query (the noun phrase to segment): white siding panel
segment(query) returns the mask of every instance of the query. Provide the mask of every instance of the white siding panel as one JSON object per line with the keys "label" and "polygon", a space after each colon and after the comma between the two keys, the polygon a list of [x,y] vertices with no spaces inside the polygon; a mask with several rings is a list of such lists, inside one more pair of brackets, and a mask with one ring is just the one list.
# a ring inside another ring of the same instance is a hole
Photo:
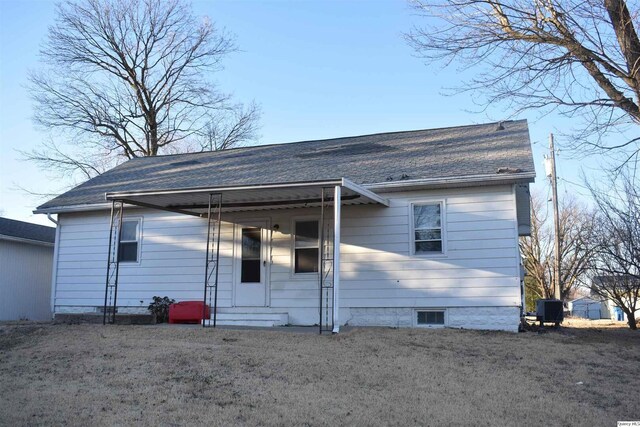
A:
{"label": "white siding panel", "polygon": [[469,240],[471,239],[449,240],[448,251],[476,250],[485,249],[489,250],[502,249],[512,249],[514,244],[512,238],[499,239],[500,238],[480,239]]}
{"label": "white siding panel", "polygon": [[[476,221],[460,222],[450,222],[446,225],[448,226],[447,230],[450,232],[463,231],[465,232],[470,231],[493,230],[502,230],[510,227],[510,221],[500,220],[483,220],[480,224]],[[479,226],[481,223],[481,227]]]}
{"label": "white siding panel", "polygon": [[[118,298],[118,305],[146,306],[154,295],[168,296],[180,300],[202,299],[206,237],[206,221],[200,218],[169,214],[165,212],[125,208],[125,217],[143,217],[140,262],[135,264],[124,263],[120,264]],[[57,277],[56,306],[91,306],[98,307],[103,304],[107,256],[109,220],[107,212],[66,215],[60,215],[60,229],[61,239]],[[229,224],[223,224],[221,251],[219,301],[221,305],[230,305],[232,268],[230,236],[234,227]]]}
{"label": "white siding panel", "polygon": [[[384,194],[391,202],[391,206],[344,206],[342,219],[341,302],[342,307],[430,307],[517,306],[519,302],[518,255],[514,196],[511,186],[490,187]],[[202,298],[206,233],[206,221],[199,218],[132,208],[130,217],[143,217],[141,259],[139,264],[120,265],[119,305],[145,306],[153,295],[165,295],[180,300]],[[59,306],[100,306],[103,302],[107,252],[108,216],[107,212],[61,215],[61,238],[55,304]],[[295,217],[319,216],[319,209],[292,209],[233,214],[234,223],[255,218],[268,218],[271,224],[280,226],[272,235],[269,296],[270,307],[281,309],[316,309],[318,305],[318,275],[292,275],[292,223]],[[445,204],[447,253],[439,256],[411,256],[410,203],[423,200],[443,200]],[[222,308],[233,305],[234,260],[233,225],[227,222],[222,226],[221,245],[219,303]]]}
{"label": "white siding panel", "polygon": [[480,230],[454,231],[448,230],[448,242],[457,241],[477,241],[481,240],[504,239],[515,239],[515,231],[511,228],[504,228],[506,229]]}
{"label": "white siding panel", "polygon": [[489,221],[502,220],[506,221],[510,220],[513,214],[513,210],[498,210],[490,211],[468,212],[458,213],[447,210],[447,223],[454,223],[460,222],[473,223],[480,221]]}
{"label": "white siding panel", "polygon": [[[366,247],[342,246],[347,248],[343,258],[347,262],[369,262],[373,263],[382,262],[399,262],[410,259],[417,263],[426,263],[435,262],[438,258],[443,259],[446,257],[435,256],[431,257],[427,256],[409,256],[409,243],[408,239],[405,245],[405,250],[399,250],[396,252],[389,250],[383,250],[379,248]],[[446,258],[448,262],[472,262],[479,259],[492,259],[496,258],[503,259],[507,258],[513,260],[515,257],[515,241],[511,248],[494,248],[490,250],[482,249],[456,250],[450,250]],[[394,247],[401,249],[399,244]]]}
{"label": "white siding panel", "polygon": [[[371,232],[371,227],[369,226],[363,225],[354,225],[347,228],[344,228],[344,232],[342,234],[343,240],[350,237],[355,236],[369,236]],[[409,233],[409,228],[408,224],[396,225],[386,225],[384,228],[384,233],[390,235],[396,234],[400,234],[405,235]]]}
{"label": "white siding panel", "polygon": [[[420,193],[391,193],[384,196],[391,198],[393,208],[390,215],[372,215],[381,208],[359,207],[344,208],[341,286],[341,305],[347,307],[434,307],[457,306],[518,306],[520,295],[518,273],[519,258],[515,222],[514,198],[511,186],[502,186],[457,190],[442,190]],[[445,235],[447,250],[445,255],[425,256],[411,256],[410,218],[408,214],[411,202],[431,201],[445,201]],[[404,209],[405,216],[398,215]]]}

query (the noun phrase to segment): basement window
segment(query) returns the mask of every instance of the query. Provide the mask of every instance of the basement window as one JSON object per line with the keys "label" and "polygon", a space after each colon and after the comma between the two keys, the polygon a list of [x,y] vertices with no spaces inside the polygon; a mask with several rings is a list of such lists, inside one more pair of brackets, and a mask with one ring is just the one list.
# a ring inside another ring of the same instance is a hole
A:
{"label": "basement window", "polygon": [[430,310],[426,311],[416,311],[417,318],[417,322],[416,322],[418,326],[443,326],[445,323],[445,314],[444,310]]}
{"label": "basement window", "polygon": [[123,219],[118,253],[119,262],[128,262],[137,263],[139,260],[140,221],[140,219]]}

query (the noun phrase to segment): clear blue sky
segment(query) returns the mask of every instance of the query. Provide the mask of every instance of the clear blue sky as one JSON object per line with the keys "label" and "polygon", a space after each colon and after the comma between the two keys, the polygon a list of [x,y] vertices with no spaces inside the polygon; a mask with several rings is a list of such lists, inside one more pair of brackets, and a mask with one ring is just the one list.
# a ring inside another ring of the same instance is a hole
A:
{"label": "clear blue sky", "polygon": [[[425,19],[413,15],[406,2],[400,0],[372,1],[210,1],[194,2],[195,13],[210,16],[217,24],[235,34],[241,51],[230,56],[216,79],[224,90],[233,92],[238,102],[254,100],[262,105],[263,112],[260,144],[469,124],[498,120],[509,115],[498,106],[479,114],[469,95],[449,97],[443,95],[443,88],[457,85],[465,75],[455,68],[443,69],[439,66],[426,66],[413,54],[401,34]],[[26,194],[17,187],[22,186],[44,192],[61,187],[46,171],[20,159],[17,149],[29,150],[42,142],[46,135],[35,128],[31,120],[32,106],[25,87],[27,71],[38,67],[38,50],[54,17],[54,3],[49,1],[0,1],[0,216],[47,224],[46,218],[30,212],[44,200]],[[519,116],[529,120],[538,176],[536,187],[545,188],[541,157],[546,151],[548,134],[570,124],[554,114],[540,119],[538,113],[530,112]],[[560,152],[559,160],[559,176],[580,183],[579,167],[593,165],[597,160],[574,161],[569,153]],[[561,191],[584,192],[582,188],[565,185]]]}

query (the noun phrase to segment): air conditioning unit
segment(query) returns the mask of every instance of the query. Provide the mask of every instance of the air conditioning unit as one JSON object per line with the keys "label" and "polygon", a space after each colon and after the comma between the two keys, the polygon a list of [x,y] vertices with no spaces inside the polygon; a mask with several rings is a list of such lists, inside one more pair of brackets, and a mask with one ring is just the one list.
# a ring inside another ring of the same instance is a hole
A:
{"label": "air conditioning unit", "polygon": [[563,320],[564,312],[563,301],[554,299],[541,299],[536,301],[536,317],[538,322],[540,322],[540,326],[543,326],[543,323],[554,323],[557,327]]}

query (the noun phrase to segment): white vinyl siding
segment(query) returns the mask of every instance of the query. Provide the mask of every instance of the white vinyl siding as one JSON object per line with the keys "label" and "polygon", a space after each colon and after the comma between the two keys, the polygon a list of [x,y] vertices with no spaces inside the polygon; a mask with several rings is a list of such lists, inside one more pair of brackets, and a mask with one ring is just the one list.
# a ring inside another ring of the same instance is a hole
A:
{"label": "white vinyl siding", "polygon": [[[118,295],[118,305],[133,307],[146,307],[154,295],[165,296],[181,300],[202,300],[206,236],[206,219],[164,212],[129,208],[129,212],[144,217],[144,237],[140,243],[140,258],[138,264],[120,263]],[[55,305],[61,307],[84,306],[99,307],[103,305],[108,244],[109,222],[108,213],[60,214],[60,244],[59,248]],[[231,260],[233,224],[223,223],[221,236],[220,281],[218,295],[221,306],[230,306],[232,266]]]}
{"label": "white vinyl siding", "polygon": [[[415,307],[428,308],[488,306],[520,306],[519,273],[519,254],[517,243],[515,202],[512,187],[504,186],[384,194],[391,200],[391,207],[365,206],[344,207],[342,223],[341,290],[341,307]],[[444,220],[446,256],[414,256],[412,250],[410,204],[430,200],[443,202],[445,206]]]}
{"label": "white vinyl siding", "polygon": [[[342,308],[377,307],[441,308],[452,307],[512,307],[520,305],[519,264],[515,202],[512,185],[384,194],[392,204],[388,207],[374,205],[344,206],[342,210],[341,280],[340,303]],[[144,308],[155,294],[181,300],[200,300],[202,296],[206,235],[206,219],[150,210],[130,209],[130,214],[144,218],[139,264],[121,263],[118,304]],[[61,230],[55,302],[57,308],[70,309],[76,306],[99,306],[103,304],[108,231],[107,212],[60,215]],[[318,274],[292,274],[292,263],[294,221],[300,218],[319,218],[319,208],[260,211],[258,215],[279,226],[269,233],[270,252],[269,285],[269,306],[275,311],[290,312],[289,321],[294,324],[317,324],[318,290]],[[446,231],[446,257],[416,257],[412,252],[410,205],[425,200],[441,200],[445,207],[443,227]],[[221,238],[219,287],[219,307],[232,307],[234,271],[233,223],[223,222]],[[242,226],[242,218],[256,217],[256,211],[239,214],[224,214]]]}

